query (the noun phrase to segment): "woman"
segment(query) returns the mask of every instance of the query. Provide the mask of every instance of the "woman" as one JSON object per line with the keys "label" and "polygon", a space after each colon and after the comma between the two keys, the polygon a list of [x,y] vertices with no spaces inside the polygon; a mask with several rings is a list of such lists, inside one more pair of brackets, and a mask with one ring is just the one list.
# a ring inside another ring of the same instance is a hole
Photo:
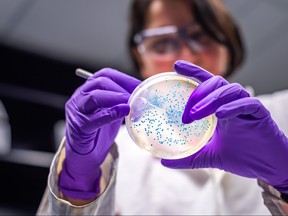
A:
{"label": "woman", "polygon": [[[129,214],[133,215],[146,214],[268,214],[268,210],[262,203],[261,193],[255,179],[261,180],[274,187],[275,197],[271,193],[267,200],[284,206],[279,210],[284,212],[286,194],[288,190],[288,177],[285,166],[285,157],[288,153],[288,141],[272,119],[269,113],[257,99],[251,97],[240,85],[228,83],[223,77],[228,77],[243,60],[243,48],[236,25],[221,1],[156,0],[152,1],[137,0],[132,4],[130,43],[131,52],[136,67],[144,79],[161,72],[175,69],[177,73],[196,77],[202,82],[193,93],[187,103],[183,115],[183,123],[189,123],[213,113],[219,118],[215,134],[206,146],[194,155],[178,160],[158,160],[141,151],[130,139],[125,128],[121,127],[123,119],[131,110],[127,103],[130,95],[140,81],[115,70],[106,68],[96,73],[82,86],[77,89],[66,105],[66,136],[52,164],[48,183],[50,196],[50,201],[44,197],[39,210],[41,214],[46,211],[55,214]],[[178,59],[187,60],[174,63]],[[192,168],[209,168],[194,170]]]}

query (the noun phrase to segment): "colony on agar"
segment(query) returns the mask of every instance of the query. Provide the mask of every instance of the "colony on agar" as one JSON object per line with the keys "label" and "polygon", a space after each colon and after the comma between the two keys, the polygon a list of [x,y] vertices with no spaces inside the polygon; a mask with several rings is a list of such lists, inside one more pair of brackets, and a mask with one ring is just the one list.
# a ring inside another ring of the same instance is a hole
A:
{"label": "colony on agar", "polygon": [[195,153],[203,147],[209,140],[213,134],[215,129],[217,120],[214,114],[188,124],[182,124],[182,115],[186,104],[191,94],[200,82],[193,78],[180,75],[174,72],[165,72],[153,76],[143,81],[134,91],[131,95],[128,103],[131,109],[129,114],[125,119],[126,126],[130,136],[137,145],[142,149],[152,154],[153,156],[166,159],[177,159],[189,156]]}

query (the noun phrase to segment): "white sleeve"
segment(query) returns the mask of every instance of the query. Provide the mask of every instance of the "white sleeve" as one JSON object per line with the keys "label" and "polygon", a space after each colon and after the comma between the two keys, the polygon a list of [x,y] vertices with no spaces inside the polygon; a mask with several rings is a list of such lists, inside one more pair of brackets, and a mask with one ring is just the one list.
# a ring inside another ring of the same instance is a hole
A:
{"label": "white sleeve", "polygon": [[0,155],[4,155],[8,153],[11,149],[11,131],[10,127],[9,120],[7,113],[4,106],[3,105],[0,100],[0,138],[1,136],[0,143]]}
{"label": "white sleeve", "polygon": [[266,183],[262,181],[258,180],[258,182],[259,186],[263,188],[262,197],[263,197],[265,206],[267,207],[272,215],[284,215],[282,216],[288,215],[288,200],[285,201],[282,196],[281,193],[271,186]]}
{"label": "white sleeve", "polygon": [[106,186],[96,200],[86,205],[82,206],[77,206],[73,205],[67,201],[60,198],[58,186],[58,181],[57,166],[59,159],[60,154],[62,149],[65,144],[65,140],[64,138],[53,160],[50,168],[50,172],[48,178],[48,184],[39,207],[36,215],[110,215],[114,214],[115,198],[115,185],[116,173],[118,158],[118,151],[116,145],[111,148],[110,152],[101,166],[102,170],[102,176],[108,184]]}

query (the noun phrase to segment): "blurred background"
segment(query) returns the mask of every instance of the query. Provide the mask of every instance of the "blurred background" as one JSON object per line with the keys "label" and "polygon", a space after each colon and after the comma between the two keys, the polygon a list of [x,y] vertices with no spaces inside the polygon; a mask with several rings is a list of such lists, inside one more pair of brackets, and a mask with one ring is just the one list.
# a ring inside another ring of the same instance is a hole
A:
{"label": "blurred background", "polygon": [[[126,49],[128,12],[130,0],[88,0],[84,1],[72,0],[52,1],[38,0],[0,0],[0,98],[7,111],[11,127],[12,144],[6,148],[0,148],[0,166],[1,180],[0,214],[35,214],[46,185],[50,163],[59,143],[59,128],[64,117],[64,104],[73,91],[85,81],[73,74],[77,66],[93,72],[103,67],[112,67],[132,75],[134,71]],[[231,79],[231,81],[240,83],[245,86],[253,86],[256,95],[271,93],[288,88],[287,77],[288,69],[288,27],[288,0],[225,0],[241,28],[247,49],[247,57],[245,63]]]}

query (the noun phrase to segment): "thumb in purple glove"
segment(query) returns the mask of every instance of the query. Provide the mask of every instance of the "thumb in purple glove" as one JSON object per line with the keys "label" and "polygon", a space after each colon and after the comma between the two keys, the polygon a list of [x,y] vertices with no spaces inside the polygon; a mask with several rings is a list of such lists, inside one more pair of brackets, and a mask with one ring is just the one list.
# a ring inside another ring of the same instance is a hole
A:
{"label": "thumb in purple glove", "polygon": [[281,192],[288,194],[288,169],[286,164],[288,155],[288,140],[272,119],[268,110],[255,98],[250,97],[243,87],[238,84],[231,84],[221,77],[215,76],[201,68],[188,62],[180,61],[175,63],[175,71],[181,74],[194,77],[198,79],[202,82],[191,95],[187,103],[182,117],[183,123],[190,123],[205,117],[213,113],[217,116],[218,120],[217,126],[214,134],[210,141],[199,151],[193,155],[182,159],[174,160],[162,160],[162,164],[167,167],[174,168],[216,168],[230,172],[244,177],[261,179],[274,187]]}
{"label": "thumb in purple glove", "polygon": [[129,114],[130,108],[127,103],[131,93],[141,81],[112,69],[106,68],[97,72],[80,87],[76,90],[72,96],[68,101],[65,108],[66,112],[66,155],[62,170],[59,177],[59,186],[60,190],[64,196],[76,199],[84,200],[88,200],[96,197],[100,190],[99,183],[101,175],[101,171],[100,166],[106,157],[112,145],[125,116]]}

